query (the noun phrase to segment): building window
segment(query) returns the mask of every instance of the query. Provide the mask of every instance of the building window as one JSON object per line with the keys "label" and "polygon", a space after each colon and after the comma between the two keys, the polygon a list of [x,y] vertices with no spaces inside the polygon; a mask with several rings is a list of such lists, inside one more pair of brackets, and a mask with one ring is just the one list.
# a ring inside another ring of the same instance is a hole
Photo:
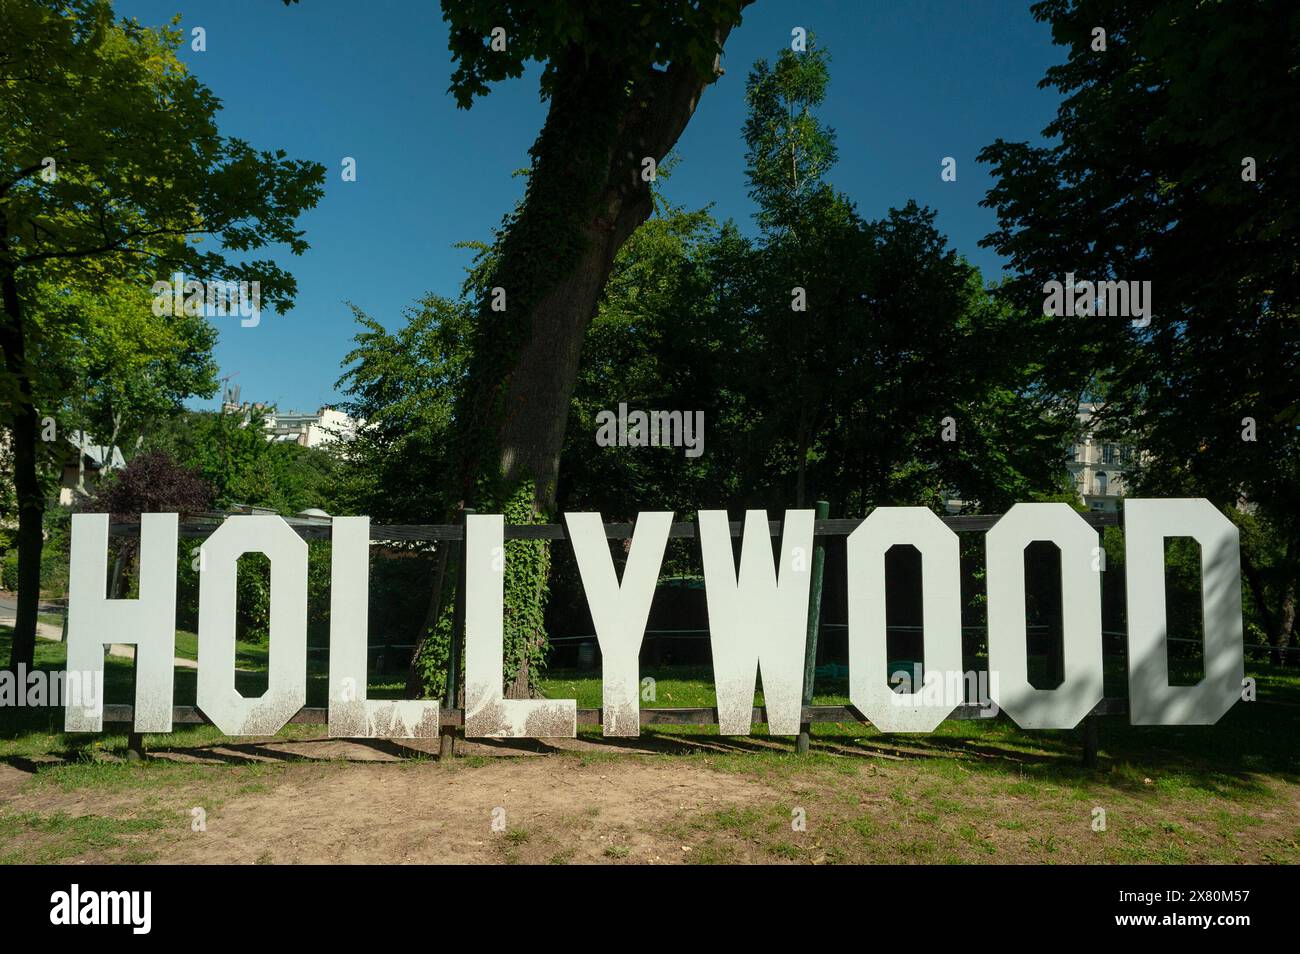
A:
{"label": "building window", "polygon": [[1108,492],[1108,476],[1106,472],[1097,472],[1096,477],[1097,496],[1106,496]]}

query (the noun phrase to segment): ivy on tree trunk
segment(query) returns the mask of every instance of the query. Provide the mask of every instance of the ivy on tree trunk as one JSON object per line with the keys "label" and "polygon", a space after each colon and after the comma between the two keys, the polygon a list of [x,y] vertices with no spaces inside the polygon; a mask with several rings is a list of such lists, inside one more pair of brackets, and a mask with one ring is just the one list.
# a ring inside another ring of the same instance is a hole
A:
{"label": "ivy on tree trunk", "polygon": [[[707,70],[686,57],[662,67],[574,44],[551,58],[547,120],[531,150],[532,164],[525,197],[500,237],[478,309],[472,364],[457,402],[457,498],[481,512],[505,514],[508,525],[553,522],[560,456],[584,338],[620,248],[653,210],[646,159],[658,166],[684,131],[705,88],[720,75],[720,50],[738,15],[714,29],[717,52]],[[550,554],[545,541],[511,541],[506,544],[504,646],[507,696],[519,698],[531,696],[546,647],[544,624]],[[434,674],[444,660],[453,600],[443,586],[440,621],[417,646],[412,673],[424,695],[434,695],[443,678]]]}

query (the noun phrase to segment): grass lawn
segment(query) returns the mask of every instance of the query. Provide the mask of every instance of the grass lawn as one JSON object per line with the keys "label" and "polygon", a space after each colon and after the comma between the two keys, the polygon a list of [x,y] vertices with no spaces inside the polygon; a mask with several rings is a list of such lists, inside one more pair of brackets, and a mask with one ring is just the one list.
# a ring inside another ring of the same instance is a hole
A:
{"label": "grass lawn", "polygon": [[[269,665],[268,646],[241,640],[236,640],[236,668],[257,671],[265,671]],[[198,660],[198,639],[197,634],[182,630],[177,630],[174,656],[194,660]]]}
{"label": "grass lawn", "polygon": [[[273,819],[306,799],[325,817],[340,803],[345,827],[381,826],[364,843],[398,857],[435,860],[456,845],[453,860],[547,861],[1078,862],[1299,862],[1300,858],[1300,672],[1248,661],[1261,701],[1239,704],[1215,727],[1132,727],[1121,716],[1101,719],[1101,765],[1093,770],[1079,765],[1079,731],[1021,731],[1005,718],[947,722],[931,735],[885,735],[861,723],[815,725],[812,754],[796,757],[789,740],[768,738],[759,725],[751,738],[721,737],[713,726],[652,727],[638,740],[603,740],[598,729],[581,729],[577,741],[555,746],[486,748],[459,742],[464,756],[444,765],[422,754],[377,765],[337,760],[333,749],[313,759],[231,757],[250,746],[203,724],[148,738],[149,749],[167,756],[135,763],[125,761],[125,733],[65,736],[59,711],[22,708],[0,710],[0,774],[0,862],[184,860],[190,856],[190,807],[203,804],[213,829],[247,822],[261,832],[221,846],[223,860],[328,860],[336,856],[297,829],[277,841]],[[448,825],[463,812],[465,830],[478,831],[480,806],[508,798],[521,800],[507,833],[459,841],[461,828],[449,828],[443,841],[384,845],[392,805],[422,805]],[[715,698],[708,668],[676,668],[642,673],[655,678],[655,707],[712,706]],[[545,695],[600,706],[599,672],[553,671],[542,681]],[[240,646],[241,667],[263,671],[236,673],[241,691],[251,695],[265,685],[265,647]],[[108,702],[130,701],[130,662],[110,657],[105,665]],[[325,705],[324,654],[316,654],[309,669],[308,705]],[[285,744],[325,738],[324,726],[287,726],[276,739]],[[816,704],[846,704],[846,681],[821,680]],[[63,645],[40,640],[36,663],[49,670],[63,665]],[[176,704],[194,702],[195,671],[176,669]],[[400,695],[400,679],[388,676],[371,685],[375,697]],[[1110,668],[1107,695],[1122,693],[1122,671]],[[181,634],[177,655],[193,651],[193,634]],[[0,654],[9,652],[9,633],[0,629]]]}

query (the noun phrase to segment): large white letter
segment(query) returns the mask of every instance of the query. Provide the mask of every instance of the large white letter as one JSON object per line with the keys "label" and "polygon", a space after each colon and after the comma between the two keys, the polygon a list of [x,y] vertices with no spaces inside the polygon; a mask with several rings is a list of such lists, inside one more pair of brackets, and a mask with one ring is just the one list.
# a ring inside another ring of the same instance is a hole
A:
{"label": "large white letter", "polygon": [[369,517],[357,517],[336,517],[332,519],[328,732],[333,737],[370,738],[437,738],[439,731],[440,700],[367,700],[368,650]]}
{"label": "large white letter", "polygon": [[602,677],[603,735],[631,737],[639,736],[639,654],[673,517],[672,512],[639,513],[621,583],[617,575],[599,512],[564,514],[602,654]]}
{"label": "large white letter", "polygon": [[[1099,535],[1066,503],[1016,503],[986,535],[987,609],[991,697],[1022,729],[1074,728],[1103,699],[1103,673],[1100,571],[1092,565]],[[1060,550],[1064,659],[1064,679],[1060,686],[1051,690],[1033,688],[1028,679],[1024,561],[1025,548],[1033,541],[1052,541]]]}
{"label": "large white letter", "polygon": [[572,700],[509,700],[503,699],[503,647],[504,517],[499,514],[466,516],[466,586],[465,609],[466,645],[466,692],[465,737],[539,738],[576,736],[576,702]]}
{"label": "large white letter", "polygon": [[[307,545],[279,515],[229,517],[202,545],[200,557],[200,586],[197,703],[202,712],[226,735],[274,735],[306,704]],[[237,560],[247,552],[263,552],[271,561],[269,674],[267,691],[259,698],[244,698],[235,687]]]}
{"label": "large white letter", "polygon": [[931,732],[959,705],[958,699],[929,703],[922,685],[907,693],[895,693],[888,683],[885,555],[893,546],[911,544],[921,552],[922,561],[923,631],[923,685],[947,686],[950,674],[962,672],[959,545],[957,536],[932,511],[922,507],[885,507],[876,509],[847,539],[850,702],[881,732]]}
{"label": "large white letter", "polygon": [[65,732],[102,732],[104,646],[117,643],[136,646],[136,686],[134,702],[134,729],[138,732],[171,732],[172,726],[175,639],[178,520],[177,514],[144,514],[141,518],[139,599],[106,599],[109,514],[76,514],[72,516],[67,653],[67,672],[76,675],[82,686],[90,685],[95,697],[88,706],[82,691],[67,693]]}
{"label": "large white letter", "polygon": [[751,729],[756,674],[760,669],[769,730],[774,735],[798,735],[801,720],[803,671],[814,533],[814,510],[786,511],[779,571],[773,566],[769,528],[765,511],[746,511],[738,578],[726,511],[699,511],[698,522],[702,552],[720,734],[748,735]]}
{"label": "large white letter", "polygon": [[[1241,696],[1244,673],[1244,653],[1238,528],[1205,499],[1133,500],[1125,503],[1129,697],[1131,724],[1214,724]],[[1169,686],[1164,567],[1164,539],[1175,536],[1193,537],[1201,546],[1204,678],[1194,686]]]}

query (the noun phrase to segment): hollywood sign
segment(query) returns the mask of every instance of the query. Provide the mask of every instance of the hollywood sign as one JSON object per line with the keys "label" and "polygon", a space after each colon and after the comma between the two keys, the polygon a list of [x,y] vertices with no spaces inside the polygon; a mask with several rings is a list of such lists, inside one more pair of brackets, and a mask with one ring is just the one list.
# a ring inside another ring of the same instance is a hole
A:
{"label": "hollywood sign", "polygon": [[[1131,499],[1125,505],[1129,714],[1133,724],[1213,724],[1241,697],[1244,672],[1238,529],[1202,499]],[[1063,503],[1021,503],[1002,516],[986,535],[988,658],[992,701],[1023,729],[1075,727],[1103,698],[1102,620],[1096,531]],[[200,547],[197,708],[226,735],[271,735],[280,730],[306,703],[307,544],[277,516],[236,516],[225,521]],[[774,560],[765,512],[746,513],[738,571],[726,512],[698,513],[720,732],[749,734],[756,677],[760,670],[771,734],[799,733],[814,529],[813,511],[786,511],[779,558]],[[926,676],[962,671],[959,539],[932,511],[915,507],[883,507],[872,512],[847,538],[849,693],[853,706],[878,729],[889,732],[931,732],[961,703],[924,691],[898,692],[887,681],[885,553],[897,545],[912,545],[921,553]],[[105,643],[136,646],[135,731],[171,732],[178,516],[146,513],[141,521],[139,598],[106,599],[108,515],[73,516],[67,667],[102,682]],[[603,732],[609,736],[637,736],[640,730],[638,657],[674,514],[640,513],[620,580],[599,513],[569,513],[565,518],[603,658]],[[465,524],[465,736],[470,737],[559,737],[576,735],[575,700],[503,698],[503,581],[506,556],[502,515],[470,515]],[[367,699],[368,516],[333,519],[328,682],[328,732],[337,737],[431,738],[439,733],[439,701]],[[1164,539],[1187,536],[1201,544],[1204,678],[1194,686],[1169,684],[1164,577]],[[1027,544],[1049,540],[1060,549],[1064,655],[1062,683],[1054,689],[1037,689],[1028,681],[1023,556]],[[269,688],[257,699],[241,696],[235,685],[236,561],[250,551],[265,554],[271,562]],[[72,697],[64,709],[66,731],[101,732],[104,700]]]}

